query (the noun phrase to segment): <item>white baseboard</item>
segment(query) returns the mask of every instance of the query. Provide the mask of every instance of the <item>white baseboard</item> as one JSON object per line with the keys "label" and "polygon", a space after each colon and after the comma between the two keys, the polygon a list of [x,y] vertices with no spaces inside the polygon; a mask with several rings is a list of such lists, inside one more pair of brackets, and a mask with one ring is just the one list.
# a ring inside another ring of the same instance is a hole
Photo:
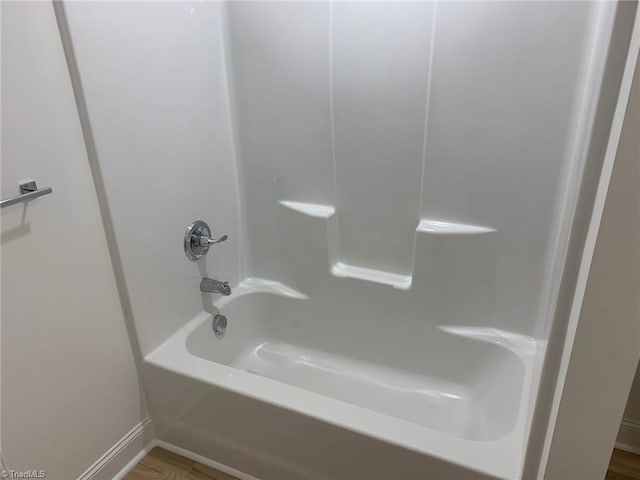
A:
{"label": "white baseboard", "polygon": [[150,418],[146,417],[126,434],[112,447],[80,476],[77,480],[86,480],[121,479],[147,452],[150,438],[153,438],[152,425]]}
{"label": "white baseboard", "polygon": [[142,460],[149,452],[153,448],[150,443],[146,446],[135,455],[119,472],[114,475],[112,480],[121,480]]}
{"label": "white baseboard", "polygon": [[242,480],[258,480],[257,478],[228,466],[161,440],[153,438],[152,424],[150,418],[145,418],[121,439],[77,479],[80,480],[122,480],[154,447],[159,447],[205,465]]}
{"label": "white baseboard", "polygon": [[615,446],[618,449],[632,453],[640,454],[640,422],[629,419],[623,419],[620,428]]}

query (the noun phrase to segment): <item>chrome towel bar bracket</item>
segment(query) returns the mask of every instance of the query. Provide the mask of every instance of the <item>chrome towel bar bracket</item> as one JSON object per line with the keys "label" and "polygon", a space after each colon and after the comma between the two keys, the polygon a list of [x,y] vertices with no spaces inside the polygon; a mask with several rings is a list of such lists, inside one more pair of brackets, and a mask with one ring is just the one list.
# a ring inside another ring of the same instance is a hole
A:
{"label": "chrome towel bar bracket", "polygon": [[36,182],[33,180],[26,180],[19,183],[20,194],[15,196],[0,200],[0,208],[2,208],[19,203],[26,202],[45,195],[52,193],[52,188],[48,187],[38,188]]}

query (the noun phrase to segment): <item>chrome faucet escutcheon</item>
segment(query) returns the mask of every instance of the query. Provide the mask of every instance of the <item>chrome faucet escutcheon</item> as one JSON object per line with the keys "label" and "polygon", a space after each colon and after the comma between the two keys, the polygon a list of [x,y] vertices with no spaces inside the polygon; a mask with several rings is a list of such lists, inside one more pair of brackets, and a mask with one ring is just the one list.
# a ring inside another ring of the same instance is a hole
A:
{"label": "chrome faucet escutcheon", "polygon": [[188,227],[185,233],[183,243],[184,251],[187,257],[192,261],[196,261],[207,254],[211,246],[225,241],[228,239],[228,235],[223,235],[218,238],[211,237],[211,232],[207,223],[201,220],[196,220]]}

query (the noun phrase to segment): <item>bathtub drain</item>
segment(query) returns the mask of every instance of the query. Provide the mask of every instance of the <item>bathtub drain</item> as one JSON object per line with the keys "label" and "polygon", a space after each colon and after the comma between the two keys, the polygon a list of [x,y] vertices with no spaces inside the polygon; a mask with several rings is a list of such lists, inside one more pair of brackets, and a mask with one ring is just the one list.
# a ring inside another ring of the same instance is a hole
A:
{"label": "bathtub drain", "polygon": [[221,338],[224,336],[227,326],[227,318],[223,315],[217,314],[213,317],[213,321],[212,325],[214,333],[217,338]]}

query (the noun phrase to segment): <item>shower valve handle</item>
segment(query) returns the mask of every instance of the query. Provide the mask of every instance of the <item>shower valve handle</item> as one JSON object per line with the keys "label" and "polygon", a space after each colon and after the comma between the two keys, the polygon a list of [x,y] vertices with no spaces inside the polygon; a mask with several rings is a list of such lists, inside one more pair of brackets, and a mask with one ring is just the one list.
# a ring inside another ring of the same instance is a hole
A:
{"label": "shower valve handle", "polygon": [[183,243],[184,251],[187,257],[192,261],[196,261],[207,254],[211,246],[228,240],[228,236],[224,235],[218,238],[211,237],[211,231],[208,225],[203,220],[196,220],[186,230]]}
{"label": "shower valve handle", "polygon": [[205,247],[209,246],[226,241],[228,239],[228,235],[224,235],[218,238],[211,238],[207,236],[203,235],[198,237],[198,242],[199,246]]}

